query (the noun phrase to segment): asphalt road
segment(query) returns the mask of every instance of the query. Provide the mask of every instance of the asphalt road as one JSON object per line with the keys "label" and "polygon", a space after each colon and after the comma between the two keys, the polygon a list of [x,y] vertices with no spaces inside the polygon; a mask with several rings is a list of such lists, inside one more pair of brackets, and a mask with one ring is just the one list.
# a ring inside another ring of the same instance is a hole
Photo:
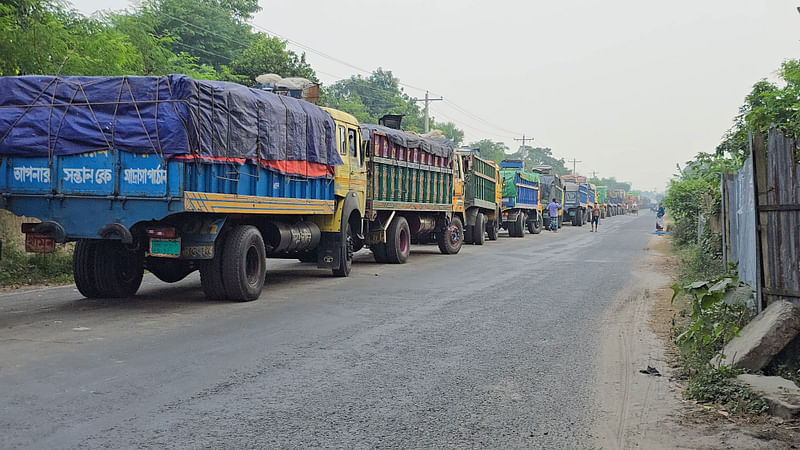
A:
{"label": "asphalt road", "polygon": [[72,286],[0,295],[0,432],[3,448],[136,447],[140,448],[457,447],[519,447],[554,448],[594,446],[590,432],[597,409],[595,370],[602,315],[609,308],[643,253],[655,219],[646,213],[603,220],[599,233],[590,233],[588,226],[514,239],[506,236],[482,246],[465,246],[457,256],[440,255],[436,246],[415,247],[406,265],[377,265],[366,250],[359,253],[350,279],[332,278],[327,271],[293,261],[270,261],[267,286],[258,302],[236,304],[204,300],[197,274],[170,286],[148,276],[135,299],[113,300],[84,300]]}

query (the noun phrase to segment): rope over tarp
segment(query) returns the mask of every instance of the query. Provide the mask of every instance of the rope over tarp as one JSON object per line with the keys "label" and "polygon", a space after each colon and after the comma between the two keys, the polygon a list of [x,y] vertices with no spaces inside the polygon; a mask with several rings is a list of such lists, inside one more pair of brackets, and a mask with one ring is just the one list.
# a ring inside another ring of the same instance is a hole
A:
{"label": "rope over tarp", "polygon": [[112,148],[124,152],[156,154],[163,157],[187,155],[235,160],[304,161],[331,166],[343,165],[335,146],[334,123],[330,115],[312,103],[245,87],[234,83],[194,80],[182,74],[156,77],[65,77],[40,76],[0,77],[0,154],[35,157],[71,155]]}

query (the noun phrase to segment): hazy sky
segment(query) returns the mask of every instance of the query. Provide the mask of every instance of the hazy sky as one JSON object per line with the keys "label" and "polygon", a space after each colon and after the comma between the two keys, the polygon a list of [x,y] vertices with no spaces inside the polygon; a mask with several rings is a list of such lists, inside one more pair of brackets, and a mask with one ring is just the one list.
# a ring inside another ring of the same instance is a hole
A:
{"label": "hazy sky", "polygon": [[[798,0],[676,0],[666,3],[637,0],[548,1],[408,0],[393,2],[358,0],[314,1],[259,1],[263,9],[252,24],[364,70],[390,69],[404,84],[430,90],[432,96],[443,96],[446,101],[431,103],[432,116],[441,121],[453,121],[466,132],[467,142],[487,138],[504,142],[515,150],[523,133],[535,138],[533,145],[552,147],[555,156],[580,160],[576,168],[580,174],[606,176],[633,182],[635,189],[663,189],[678,162],[682,163],[700,151],[713,152],[753,83],[762,78],[773,78],[782,60],[800,57],[800,17]],[[308,50],[307,58],[325,84],[360,72],[354,68]],[[100,9],[121,9],[129,6],[128,0],[72,0],[77,10],[87,13]],[[423,97],[424,91],[406,86],[409,95]],[[303,51],[292,43],[292,50]]]}

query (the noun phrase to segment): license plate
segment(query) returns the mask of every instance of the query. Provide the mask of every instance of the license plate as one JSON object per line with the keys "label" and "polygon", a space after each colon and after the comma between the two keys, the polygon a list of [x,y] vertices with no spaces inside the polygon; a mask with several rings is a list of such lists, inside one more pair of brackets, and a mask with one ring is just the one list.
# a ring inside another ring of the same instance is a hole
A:
{"label": "license plate", "polygon": [[25,246],[26,252],[37,253],[51,253],[55,251],[55,242],[52,238],[42,235],[31,233],[26,233]]}
{"label": "license plate", "polygon": [[181,239],[150,239],[150,253],[152,256],[171,257],[178,258],[181,253]]}

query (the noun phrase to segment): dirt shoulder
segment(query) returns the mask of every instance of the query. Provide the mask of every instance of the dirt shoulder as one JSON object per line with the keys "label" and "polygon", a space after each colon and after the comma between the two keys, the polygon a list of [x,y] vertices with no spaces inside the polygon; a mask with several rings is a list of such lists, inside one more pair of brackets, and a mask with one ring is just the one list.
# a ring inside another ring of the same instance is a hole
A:
{"label": "dirt shoulder", "polygon": [[[601,363],[597,370],[596,398],[599,412],[593,434],[599,448],[635,448],[720,449],[724,448],[771,449],[790,449],[798,440],[798,435],[773,418],[739,419],[716,410],[682,399],[683,381],[672,378],[678,371],[677,350],[672,342],[672,328],[682,306],[671,304],[672,291],[669,287],[674,281],[678,264],[677,257],[672,254],[668,236],[653,236],[645,250],[645,255],[630,276],[629,281],[604,319],[604,335],[601,340]],[[646,370],[648,366],[657,369],[661,376],[642,374],[639,370]]]}

